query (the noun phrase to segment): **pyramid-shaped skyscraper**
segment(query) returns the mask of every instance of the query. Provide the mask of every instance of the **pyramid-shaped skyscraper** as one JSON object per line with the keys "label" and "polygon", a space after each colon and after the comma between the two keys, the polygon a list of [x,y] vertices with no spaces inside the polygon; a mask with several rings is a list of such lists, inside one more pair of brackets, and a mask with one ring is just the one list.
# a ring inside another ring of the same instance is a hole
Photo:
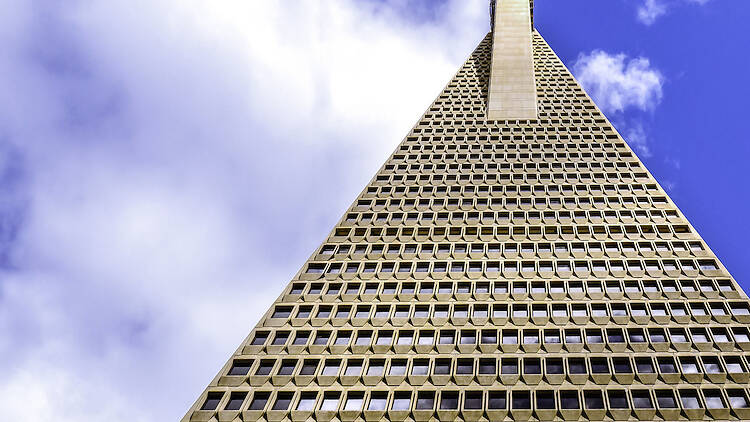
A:
{"label": "pyramid-shaped skyscraper", "polygon": [[183,421],[456,421],[611,421],[750,420],[750,306],[746,295],[533,26],[533,1],[499,0],[491,6],[493,28],[395,151],[187,413]]}

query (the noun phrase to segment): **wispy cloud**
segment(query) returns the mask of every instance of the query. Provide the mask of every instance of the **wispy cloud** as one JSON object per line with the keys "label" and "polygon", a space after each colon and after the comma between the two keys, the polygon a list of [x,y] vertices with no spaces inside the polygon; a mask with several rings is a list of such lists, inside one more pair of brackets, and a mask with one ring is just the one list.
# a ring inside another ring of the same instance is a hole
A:
{"label": "wispy cloud", "polygon": [[623,135],[632,148],[636,150],[642,158],[650,158],[653,154],[649,144],[649,140],[645,130],[641,122],[634,122],[634,123],[626,127],[626,131]]}
{"label": "wispy cloud", "polygon": [[662,16],[668,13],[669,9],[676,5],[684,3],[700,5],[704,5],[711,0],[644,0],[644,2],[637,7],[637,17],[640,22],[646,25],[652,25]]}
{"label": "wispy cloud", "polygon": [[342,212],[487,30],[486,1],[445,1],[435,17],[403,16],[394,4],[351,0],[295,2],[294,6],[266,1],[133,0],[49,2],[11,0],[4,2],[0,19],[0,281],[0,406],[4,420],[45,421],[134,421],[177,420],[335,222],[333,215]]}

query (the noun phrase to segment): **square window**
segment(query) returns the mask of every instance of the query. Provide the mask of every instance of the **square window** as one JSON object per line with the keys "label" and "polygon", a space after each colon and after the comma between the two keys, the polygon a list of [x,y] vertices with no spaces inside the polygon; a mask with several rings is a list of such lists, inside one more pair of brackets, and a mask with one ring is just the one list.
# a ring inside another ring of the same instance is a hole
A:
{"label": "square window", "polygon": [[604,402],[601,391],[590,390],[588,391],[584,391],[584,402],[587,409],[605,409]]}
{"label": "square window", "polygon": [[252,360],[234,360],[231,368],[228,373],[229,376],[245,376],[248,374],[253,362]]}
{"label": "square window", "polygon": [[276,400],[272,408],[274,410],[288,410],[291,403],[293,397],[293,393],[289,392],[280,392],[277,396]]}
{"label": "square window", "polygon": [[224,393],[222,392],[209,392],[204,403],[201,408],[201,410],[216,410],[219,404],[223,397]]}
{"label": "square window", "polygon": [[693,390],[680,390],[680,397],[683,408],[688,409],[697,409],[701,408],[700,400],[698,396],[697,391]]}
{"label": "square window", "polygon": [[580,405],[579,396],[577,391],[560,391],[560,405],[562,409],[580,409]]}
{"label": "square window", "polygon": [[375,411],[381,411],[386,410],[387,400],[387,392],[372,392],[368,405],[368,410]]}
{"label": "square window", "polygon": [[507,409],[507,397],[506,392],[502,391],[490,391],[488,394],[488,409]]}
{"label": "square window", "polygon": [[555,395],[553,391],[536,391],[536,409],[556,409],[556,404]]}
{"label": "square window", "polygon": [[627,396],[625,391],[619,390],[609,390],[607,393],[609,401],[610,407],[614,409],[624,409],[629,407],[628,402]]}
{"label": "square window", "polygon": [[406,375],[406,371],[407,363],[405,360],[393,360],[391,363],[390,369],[389,371],[389,375],[396,376]]}
{"label": "square window", "polygon": [[363,365],[363,360],[352,360],[347,362],[347,364],[344,375],[349,376],[359,376],[361,373]]}
{"label": "square window", "polygon": [[417,396],[417,400],[416,409],[419,410],[429,410],[434,409],[435,392],[431,391],[420,391]]}
{"label": "square window", "polygon": [[656,397],[659,408],[670,409],[677,408],[677,403],[671,390],[657,390],[656,393]]}
{"label": "square window", "polygon": [[401,411],[406,411],[410,409],[411,399],[411,392],[394,392],[394,397],[392,405],[392,410]]}
{"label": "square window", "polygon": [[429,362],[426,360],[419,359],[421,360],[415,360],[412,366],[412,370],[411,371],[412,375],[427,375],[428,373],[429,366]]}
{"label": "square window", "polygon": [[367,371],[367,375],[370,376],[382,376],[384,371],[384,361],[380,360],[373,360],[375,361],[371,361],[368,367]]}
{"label": "square window", "polygon": [[225,410],[234,411],[240,410],[241,407],[247,395],[247,392],[234,392],[230,395],[230,399],[225,407]]}
{"label": "square window", "polygon": [[[319,410],[326,411],[334,411],[338,409],[340,393],[336,392],[329,392],[325,393]],[[347,402],[347,406],[349,406],[349,402],[353,400],[350,398]],[[352,404],[356,404],[356,399],[354,399]],[[361,398],[360,400],[360,407],[361,405]],[[349,410],[355,410],[353,409],[346,409]]]}
{"label": "square window", "polygon": [[334,376],[338,374],[341,361],[339,360],[326,360],[323,368],[322,375],[327,376]]}
{"label": "square window", "polygon": [[531,409],[531,393],[528,391],[512,391],[512,409]]}
{"label": "square window", "polygon": [[301,411],[314,411],[315,405],[317,398],[317,393],[302,393],[301,397],[297,405],[296,410]]}

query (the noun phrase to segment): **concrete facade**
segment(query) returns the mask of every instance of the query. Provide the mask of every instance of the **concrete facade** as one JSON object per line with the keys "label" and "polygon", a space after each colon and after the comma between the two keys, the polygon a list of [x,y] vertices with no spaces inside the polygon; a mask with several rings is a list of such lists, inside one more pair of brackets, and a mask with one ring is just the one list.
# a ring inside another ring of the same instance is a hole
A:
{"label": "concrete facade", "polygon": [[[750,305],[748,298],[693,227],[571,75],[536,30],[530,40],[535,97],[537,117],[488,118],[489,79],[494,70],[498,39],[489,33],[409,133],[185,415],[183,422],[298,421],[729,421],[750,420]],[[525,98],[516,111],[531,112]],[[500,7],[498,24],[509,22]]]}

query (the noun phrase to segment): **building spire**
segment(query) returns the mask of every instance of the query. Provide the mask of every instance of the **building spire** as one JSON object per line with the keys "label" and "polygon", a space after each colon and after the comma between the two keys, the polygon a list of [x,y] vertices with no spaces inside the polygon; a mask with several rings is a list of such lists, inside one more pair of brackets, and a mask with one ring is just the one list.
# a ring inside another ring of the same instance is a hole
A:
{"label": "building spire", "polygon": [[487,120],[504,120],[537,119],[538,114],[533,61],[532,36],[532,18],[533,0],[492,0],[490,6],[492,17],[492,62],[488,93]]}

